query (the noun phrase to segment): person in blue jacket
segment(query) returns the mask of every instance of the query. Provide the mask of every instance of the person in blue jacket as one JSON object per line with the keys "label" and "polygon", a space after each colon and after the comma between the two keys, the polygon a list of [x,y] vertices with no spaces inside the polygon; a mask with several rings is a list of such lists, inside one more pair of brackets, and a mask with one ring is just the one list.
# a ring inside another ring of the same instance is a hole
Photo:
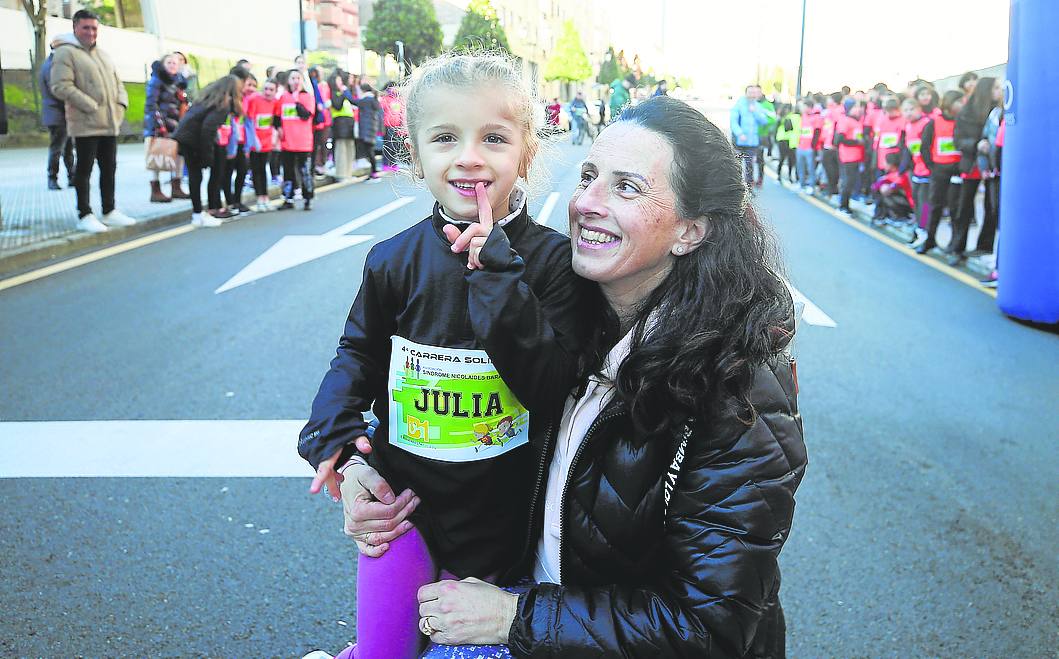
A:
{"label": "person in blue jacket", "polygon": [[760,86],[755,84],[746,86],[744,97],[739,99],[730,112],[730,124],[733,142],[743,167],[744,180],[748,187],[753,186],[755,181],[756,161],[759,156],[760,139],[759,134],[759,128],[769,122],[769,115],[759,102],[762,97],[762,91]]}
{"label": "person in blue jacket", "polygon": [[60,158],[63,162],[67,173],[67,184],[71,186],[74,176],[74,143],[67,130],[64,102],[55,98],[50,89],[50,73],[54,55],[50,53],[41,68],[40,77],[40,85],[42,100],[42,124],[48,128],[50,138],[49,143],[47,173],[49,190],[61,190],[57,180]]}

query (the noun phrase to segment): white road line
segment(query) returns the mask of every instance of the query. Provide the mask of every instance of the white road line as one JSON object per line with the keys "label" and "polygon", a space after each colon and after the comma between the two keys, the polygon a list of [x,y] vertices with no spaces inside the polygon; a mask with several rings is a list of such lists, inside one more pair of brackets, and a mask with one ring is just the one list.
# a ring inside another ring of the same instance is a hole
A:
{"label": "white road line", "polygon": [[796,307],[800,304],[803,305],[801,310],[800,319],[811,325],[825,327],[836,328],[837,324],[833,319],[807,297],[787,281],[784,281],[791,294]]}
{"label": "white road line", "polygon": [[547,198],[536,220],[540,225],[547,225],[549,217],[557,202],[560,195],[560,192],[551,192]]}
{"label": "white road line", "polygon": [[297,436],[305,422],[300,420],[210,420],[118,421],[0,422],[0,478],[73,477],[312,477],[312,468],[297,454]]}
{"label": "white road line", "polygon": [[330,237],[343,235],[360,228],[384,216],[389,213],[402,207],[412,202],[416,198],[408,196],[398,198],[398,199],[325,233],[322,235]]}

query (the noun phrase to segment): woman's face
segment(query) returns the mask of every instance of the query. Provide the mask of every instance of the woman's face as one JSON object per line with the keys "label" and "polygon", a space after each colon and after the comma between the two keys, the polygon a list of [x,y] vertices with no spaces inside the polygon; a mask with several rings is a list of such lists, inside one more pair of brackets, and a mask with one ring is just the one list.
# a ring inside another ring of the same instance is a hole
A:
{"label": "woman's face", "polygon": [[966,95],[970,95],[974,90],[977,84],[977,79],[969,79],[963,84],[962,88]]}
{"label": "woman's face", "polygon": [[167,74],[174,77],[179,72],[181,65],[179,59],[174,55],[168,55],[162,60],[163,67]]}
{"label": "woman's face", "polygon": [[674,251],[681,245],[691,223],[678,217],[675,192],[670,185],[670,170],[674,155],[670,144],[655,132],[631,123],[617,123],[602,132],[582,165],[581,180],[569,203],[569,225],[573,251],[572,265],[576,273],[621,296],[641,292],[644,298],[670,271],[675,260]]}
{"label": "woman's face", "polygon": [[1003,80],[997,79],[994,83],[992,91],[992,100],[998,104],[1002,102],[1004,97],[1004,89]]}

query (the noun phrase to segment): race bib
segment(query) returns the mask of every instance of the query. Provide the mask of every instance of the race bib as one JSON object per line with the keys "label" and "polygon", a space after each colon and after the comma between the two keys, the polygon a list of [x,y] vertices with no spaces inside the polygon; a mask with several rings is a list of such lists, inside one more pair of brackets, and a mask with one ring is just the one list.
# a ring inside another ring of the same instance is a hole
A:
{"label": "race bib", "polygon": [[957,153],[957,150],[955,146],[953,137],[939,137],[937,140],[937,153],[944,155],[948,155]]}
{"label": "race bib", "polygon": [[880,146],[883,148],[894,148],[898,146],[899,134],[895,133],[883,133],[880,137]]}
{"label": "race bib", "polygon": [[273,115],[269,114],[260,114],[255,117],[255,127],[261,129],[268,128],[272,127]]}
{"label": "race bib", "polygon": [[910,152],[914,156],[920,155],[921,147],[921,140],[907,140],[906,144]]}
{"label": "race bib", "polygon": [[389,444],[420,456],[448,462],[467,462],[494,458],[527,443],[529,434],[529,413],[502,380],[485,351],[437,347],[415,343],[393,335],[388,385],[391,396],[389,408]]}
{"label": "race bib", "polygon": [[281,107],[281,117],[285,119],[297,119],[298,117],[295,103],[284,103]]}
{"label": "race bib", "polygon": [[863,129],[859,128],[858,128],[854,130],[852,138],[854,140],[858,140],[858,141],[863,139]]}

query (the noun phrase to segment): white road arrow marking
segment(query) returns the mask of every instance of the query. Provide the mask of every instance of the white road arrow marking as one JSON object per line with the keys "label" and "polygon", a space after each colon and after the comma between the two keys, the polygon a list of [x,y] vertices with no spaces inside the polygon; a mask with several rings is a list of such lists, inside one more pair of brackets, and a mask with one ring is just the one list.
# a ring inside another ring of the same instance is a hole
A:
{"label": "white road arrow marking", "polygon": [[537,222],[542,225],[547,225],[549,217],[560,195],[559,191],[550,193],[545,202],[540,213],[536,219]]}
{"label": "white road arrow marking", "polygon": [[402,197],[394,201],[320,235],[289,235],[282,238],[226,282],[214,292],[218,294],[253,281],[325,256],[349,247],[372,240],[375,236],[365,235],[344,235],[384,216],[412,202],[414,197]]}
{"label": "white road arrow marking", "polygon": [[800,316],[801,320],[811,325],[825,327],[836,328],[837,324],[832,318],[802,293],[787,281],[785,281],[794,301],[796,308],[800,305],[802,306]]}

